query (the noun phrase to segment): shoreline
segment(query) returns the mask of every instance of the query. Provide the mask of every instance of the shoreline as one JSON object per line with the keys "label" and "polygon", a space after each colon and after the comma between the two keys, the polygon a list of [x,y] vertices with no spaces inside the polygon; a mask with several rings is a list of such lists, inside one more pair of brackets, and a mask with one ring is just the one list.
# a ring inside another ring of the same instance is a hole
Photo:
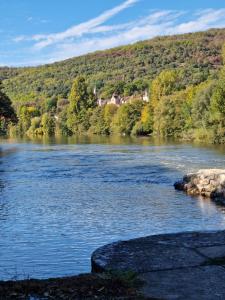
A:
{"label": "shoreline", "polygon": [[[82,274],[75,276],[59,278],[53,278],[41,280],[35,279],[12,281],[0,281],[0,300],[23,299],[33,299],[37,300],[58,299],[168,299],[221,299],[225,298],[225,287],[223,283],[225,279],[225,230],[221,231],[209,231],[187,232],[147,236],[145,237],[112,243],[99,248],[94,251],[91,258],[92,264],[92,273]],[[170,298],[171,292],[175,293],[174,297]],[[196,286],[196,279],[198,283]]]}
{"label": "shoreline", "polygon": [[142,284],[138,281],[136,281],[136,277],[132,278],[126,277],[126,274],[113,274],[107,273],[99,275],[99,274],[88,273],[69,277],[42,279],[33,279],[13,281],[0,281],[0,300],[47,300],[53,299],[58,300],[81,299],[140,299],[144,299],[139,292],[138,287]]}

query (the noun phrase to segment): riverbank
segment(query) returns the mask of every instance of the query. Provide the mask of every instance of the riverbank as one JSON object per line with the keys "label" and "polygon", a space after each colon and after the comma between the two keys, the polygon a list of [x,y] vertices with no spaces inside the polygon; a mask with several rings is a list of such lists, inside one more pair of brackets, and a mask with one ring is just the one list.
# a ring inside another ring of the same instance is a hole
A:
{"label": "riverbank", "polygon": [[132,273],[116,273],[112,274],[108,272],[104,274],[86,274],[70,277],[41,280],[29,279],[31,280],[14,281],[0,282],[0,300],[53,300],[66,300],[89,299],[99,299],[103,300],[116,299],[145,299],[140,294],[139,289],[141,282]]}
{"label": "riverbank", "polygon": [[128,270],[136,273],[139,279],[144,281],[144,285],[140,290],[145,297],[151,297],[159,299],[179,299],[184,300],[189,299],[198,300],[202,299],[206,300],[225,299],[225,231],[213,231],[209,232],[194,232],[160,235],[152,236],[114,243],[100,248],[95,251],[92,256],[92,269],[96,272],[105,272],[109,270],[123,271]]}
{"label": "riverbank", "polygon": [[41,280],[32,280],[0,282],[0,300],[22,299],[31,300],[48,300],[53,299],[57,300],[82,299],[153,299],[207,300],[225,299],[225,231],[212,231],[208,232],[191,232],[150,236],[146,237],[113,243],[102,247],[96,250],[92,256],[92,274],[85,274],[77,276],[64,278]]}

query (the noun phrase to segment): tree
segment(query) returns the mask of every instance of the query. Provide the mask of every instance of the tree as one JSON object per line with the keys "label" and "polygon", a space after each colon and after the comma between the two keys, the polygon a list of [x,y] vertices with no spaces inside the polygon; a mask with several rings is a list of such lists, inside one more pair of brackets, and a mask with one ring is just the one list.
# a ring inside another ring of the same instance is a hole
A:
{"label": "tree", "polygon": [[26,133],[30,127],[31,126],[31,122],[32,118],[40,116],[40,114],[39,110],[35,107],[31,106],[32,107],[22,106],[21,106],[18,114],[18,118],[19,120],[18,124],[17,129],[18,134],[22,135],[26,134]]}
{"label": "tree", "polygon": [[186,97],[185,92],[181,91],[176,93],[172,95],[165,96],[161,98],[154,112],[154,132],[162,136],[173,136],[180,137],[185,127],[185,121],[184,108]]}
{"label": "tree", "polygon": [[141,101],[133,101],[132,103],[128,103],[121,106],[119,108],[113,120],[113,124],[112,126],[113,132],[128,135],[130,134],[132,130],[136,123],[140,120],[141,116],[141,112],[143,107],[143,102]]}
{"label": "tree", "polygon": [[49,136],[54,135],[55,127],[55,121],[53,117],[47,113],[42,114],[41,123],[43,135],[45,135]]}
{"label": "tree", "polygon": [[225,142],[225,65],[221,70],[220,74],[219,79],[213,92],[213,93],[210,105],[210,116],[212,124],[214,128],[215,141],[218,142]]}
{"label": "tree", "polygon": [[82,109],[87,109],[88,107],[88,95],[87,86],[84,77],[79,76],[74,80],[69,97],[70,104],[69,105],[69,111],[72,113],[78,114]]}
{"label": "tree", "polygon": [[99,134],[97,135],[104,134],[109,134],[109,132],[106,123],[104,119],[104,108],[102,107],[96,107],[93,112],[91,117],[90,118],[90,123],[91,125],[89,129],[89,133],[94,134]]}
{"label": "tree", "polygon": [[206,81],[195,88],[195,91],[193,99],[192,108],[192,127],[197,128],[202,128],[206,129],[210,124],[211,113],[210,110],[212,96],[214,92],[215,88],[215,81]]}
{"label": "tree", "polygon": [[0,82],[0,134],[6,134],[7,132],[8,126],[10,122],[12,123],[16,123],[17,121],[16,113],[15,112],[12,106],[11,100],[9,98],[3,91],[3,87],[1,81]]}
{"label": "tree", "polygon": [[15,122],[17,120],[15,112],[12,106],[11,100],[9,98],[3,91],[3,87],[1,81],[0,82],[0,119],[10,120],[11,121]]}
{"label": "tree", "polygon": [[107,128],[107,133],[110,134],[111,130],[111,126],[113,118],[115,115],[118,109],[118,107],[116,105],[112,104],[107,104],[109,105],[105,105],[104,110],[104,118],[105,124]]}
{"label": "tree", "polygon": [[179,81],[178,72],[174,70],[164,70],[153,80],[150,88],[151,102],[153,109],[155,109],[161,97],[170,95],[174,92],[178,90],[179,90]]}
{"label": "tree", "polygon": [[153,129],[153,111],[152,106],[148,104],[143,108],[141,116],[141,121],[143,129],[143,132],[146,134],[152,133]]}

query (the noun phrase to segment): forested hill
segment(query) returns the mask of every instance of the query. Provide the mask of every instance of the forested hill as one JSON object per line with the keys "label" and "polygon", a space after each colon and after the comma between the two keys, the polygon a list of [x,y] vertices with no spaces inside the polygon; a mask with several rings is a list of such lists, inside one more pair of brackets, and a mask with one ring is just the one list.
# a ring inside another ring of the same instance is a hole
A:
{"label": "forested hill", "polygon": [[221,54],[221,48],[225,41],[225,29],[214,29],[204,32],[164,37],[160,37],[130,45],[77,57],[53,64],[29,68],[0,68],[0,79],[3,79],[5,91],[14,103],[28,102],[40,100],[46,98],[50,99],[56,96],[58,99],[67,97],[74,79],[78,75],[84,75],[90,88],[97,86],[99,93],[106,97],[112,92],[119,83],[122,88],[121,92],[128,95],[133,93],[142,91],[148,86],[150,81],[163,70],[177,68],[182,70],[181,83],[185,86],[193,84],[198,84],[214,74],[217,69],[221,67],[222,63]]}

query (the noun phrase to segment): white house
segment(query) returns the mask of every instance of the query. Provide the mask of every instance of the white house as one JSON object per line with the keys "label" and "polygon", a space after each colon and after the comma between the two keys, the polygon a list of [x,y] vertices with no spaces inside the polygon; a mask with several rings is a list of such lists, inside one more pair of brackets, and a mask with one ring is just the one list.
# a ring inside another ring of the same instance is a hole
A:
{"label": "white house", "polygon": [[107,104],[114,104],[118,106],[120,106],[122,103],[122,98],[118,95],[115,93],[112,95],[111,101],[110,99]]}
{"label": "white house", "polygon": [[142,99],[143,99],[144,102],[149,102],[149,95],[147,90],[145,90],[145,92]]}

